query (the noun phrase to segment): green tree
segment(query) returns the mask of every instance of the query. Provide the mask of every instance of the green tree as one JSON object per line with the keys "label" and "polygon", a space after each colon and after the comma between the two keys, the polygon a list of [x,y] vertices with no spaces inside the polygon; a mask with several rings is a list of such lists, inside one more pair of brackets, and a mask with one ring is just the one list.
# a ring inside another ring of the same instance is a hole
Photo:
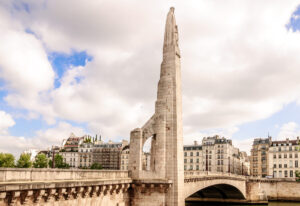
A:
{"label": "green tree", "polygon": [[51,158],[48,162],[48,165],[51,169],[52,167],[52,160]]}
{"label": "green tree", "polygon": [[19,160],[17,161],[17,165],[15,165],[19,168],[30,168],[32,165],[32,163],[30,159],[30,154],[21,154]]}
{"label": "green tree", "polygon": [[300,181],[300,172],[298,171],[295,172],[296,177],[296,181]]}
{"label": "green tree", "polygon": [[70,166],[63,161],[63,159],[62,155],[58,154],[56,154],[54,158],[55,164],[55,168],[66,168],[66,169],[70,167]]}
{"label": "green tree", "polygon": [[0,153],[0,167],[10,168],[15,167],[14,160],[15,162],[15,157],[11,154],[7,153]]}
{"label": "green tree", "polygon": [[34,160],[33,167],[36,168],[47,168],[48,164],[48,160],[45,154],[41,153],[42,154],[38,154],[35,158],[35,162]]}
{"label": "green tree", "polygon": [[95,169],[100,170],[102,169],[102,165],[98,163],[94,163],[91,165],[91,169]]}

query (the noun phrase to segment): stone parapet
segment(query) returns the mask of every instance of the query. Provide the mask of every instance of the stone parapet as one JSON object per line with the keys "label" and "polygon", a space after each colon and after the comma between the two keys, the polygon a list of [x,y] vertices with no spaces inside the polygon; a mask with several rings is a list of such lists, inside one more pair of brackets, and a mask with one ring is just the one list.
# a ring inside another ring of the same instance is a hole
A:
{"label": "stone parapet", "polygon": [[248,176],[234,174],[232,173],[216,172],[203,171],[199,171],[195,170],[196,171],[185,171],[184,174],[184,178],[187,179],[198,177],[228,177],[244,179],[244,181],[247,177]]}
{"label": "stone parapet", "polygon": [[84,170],[44,169],[0,169],[0,206],[5,205],[53,205],[54,202],[64,202],[64,205],[72,205],[72,202],[78,202],[78,205],[89,202],[89,203],[102,201],[104,197],[108,200],[111,195],[114,202],[126,202],[128,198],[128,193],[127,191],[131,185],[132,180],[128,176],[128,171]]}
{"label": "stone parapet", "polygon": [[32,168],[28,169],[20,168],[0,168],[0,182],[23,182],[27,181],[31,182],[36,181],[48,181],[71,180],[83,180],[106,179],[112,179],[129,178],[128,171],[114,170],[91,170],[69,169],[52,169],[46,168],[40,169]]}

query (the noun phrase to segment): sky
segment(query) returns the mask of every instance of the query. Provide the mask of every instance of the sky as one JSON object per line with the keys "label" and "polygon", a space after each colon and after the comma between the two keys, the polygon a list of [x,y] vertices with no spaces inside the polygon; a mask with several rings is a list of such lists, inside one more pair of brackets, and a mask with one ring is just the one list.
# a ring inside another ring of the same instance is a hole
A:
{"label": "sky", "polygon": [[233,140],[233,144],[241,149],[249,152],[254,138],[271,136],[275,140],[297,137],[300,133],[300,0],[246,0],[242,1],[194,0],[185,1],[169,0],[164,1],[118,0],[113,1],[105,0],[94,1],[74,0],[1,0],[0,6],[0,152],[9,152],[17,155],[29,148],[45,149],[53,145],[58,145],[73,132],[78,136],[101,134],[103,141],[129,139],[130,131],[142,125],[153,115],[161,62],[164,26],[167,13],[171,6],[175,6],[175,15],[179,30],[179,46],[181,50],[183,109],[183,126],[184,144],[191,144],[194,140],[201,141],[203,137],[217,134]]}

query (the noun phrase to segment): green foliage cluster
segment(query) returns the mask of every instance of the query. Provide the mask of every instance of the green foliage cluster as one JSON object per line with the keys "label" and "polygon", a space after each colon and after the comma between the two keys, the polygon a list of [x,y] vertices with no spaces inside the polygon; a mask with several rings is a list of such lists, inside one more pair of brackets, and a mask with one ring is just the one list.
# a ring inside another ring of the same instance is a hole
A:
{"label": "green foliage cluster", "polygon": [[102,169],[102,165],[98,163],[94,163],[91,165],[91,169],[101,170]]}
{"label": "green foliage cluster", "polygon": [[12,154],[6,153],[0,153],[0,167],[9,168],[11,168],[15,166],[14,164],[15,158]]}
{"label": "green foliage cluster", "polygon": [[300,181],[300,171],[297,171],[295,172],[296,176],[296,181]]}
{"label": "green foliage cluster", "polygon": [[62,155],[58,154],[56,154],[54,158],[55,168],[58,168],[67,169],[71,167],[66,163],[63,161],[63,159]]}
{"label": "green foliage cluster", "polygon": [[34,160],[33,167],[36,168],[47,168],[48,164],[48,159],[45,154],[41,153],[42,154],[38,154],[35,158],[35,162]]}
{"label": "green foliage cluster", "polygon": [[30,168],[32,166],[32,162],[30,158],[31,157],[30,154],[21,154],[20,157],[17,162],[16,167],[21,168]]}

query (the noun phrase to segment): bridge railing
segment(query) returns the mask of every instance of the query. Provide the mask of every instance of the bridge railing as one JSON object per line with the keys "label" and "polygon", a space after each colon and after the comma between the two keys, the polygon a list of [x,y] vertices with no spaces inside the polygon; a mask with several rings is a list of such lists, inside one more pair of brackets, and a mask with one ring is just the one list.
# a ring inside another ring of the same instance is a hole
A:
{"label": "bridge railing", "polygon": [[129,178],[128,171],[114,170],[91,170],[69,169],[52,169],[46,168],[40,169],[32,168],[28,169],[20,168],[0,168],[0,182],[34,182],[41,181],[39,182],[48,181],[54,181],[77,180],[102,180],[127,179]]}
{"label": "bridge railing", "polygon": [[234,174],[233,173],[217,172],[201,171],[193,170],[195,171],[185,171],[184,174],[184,178],[186,179],[196,177],[228,177],[243,178],[243,179],[247,178],[246,176]]}

